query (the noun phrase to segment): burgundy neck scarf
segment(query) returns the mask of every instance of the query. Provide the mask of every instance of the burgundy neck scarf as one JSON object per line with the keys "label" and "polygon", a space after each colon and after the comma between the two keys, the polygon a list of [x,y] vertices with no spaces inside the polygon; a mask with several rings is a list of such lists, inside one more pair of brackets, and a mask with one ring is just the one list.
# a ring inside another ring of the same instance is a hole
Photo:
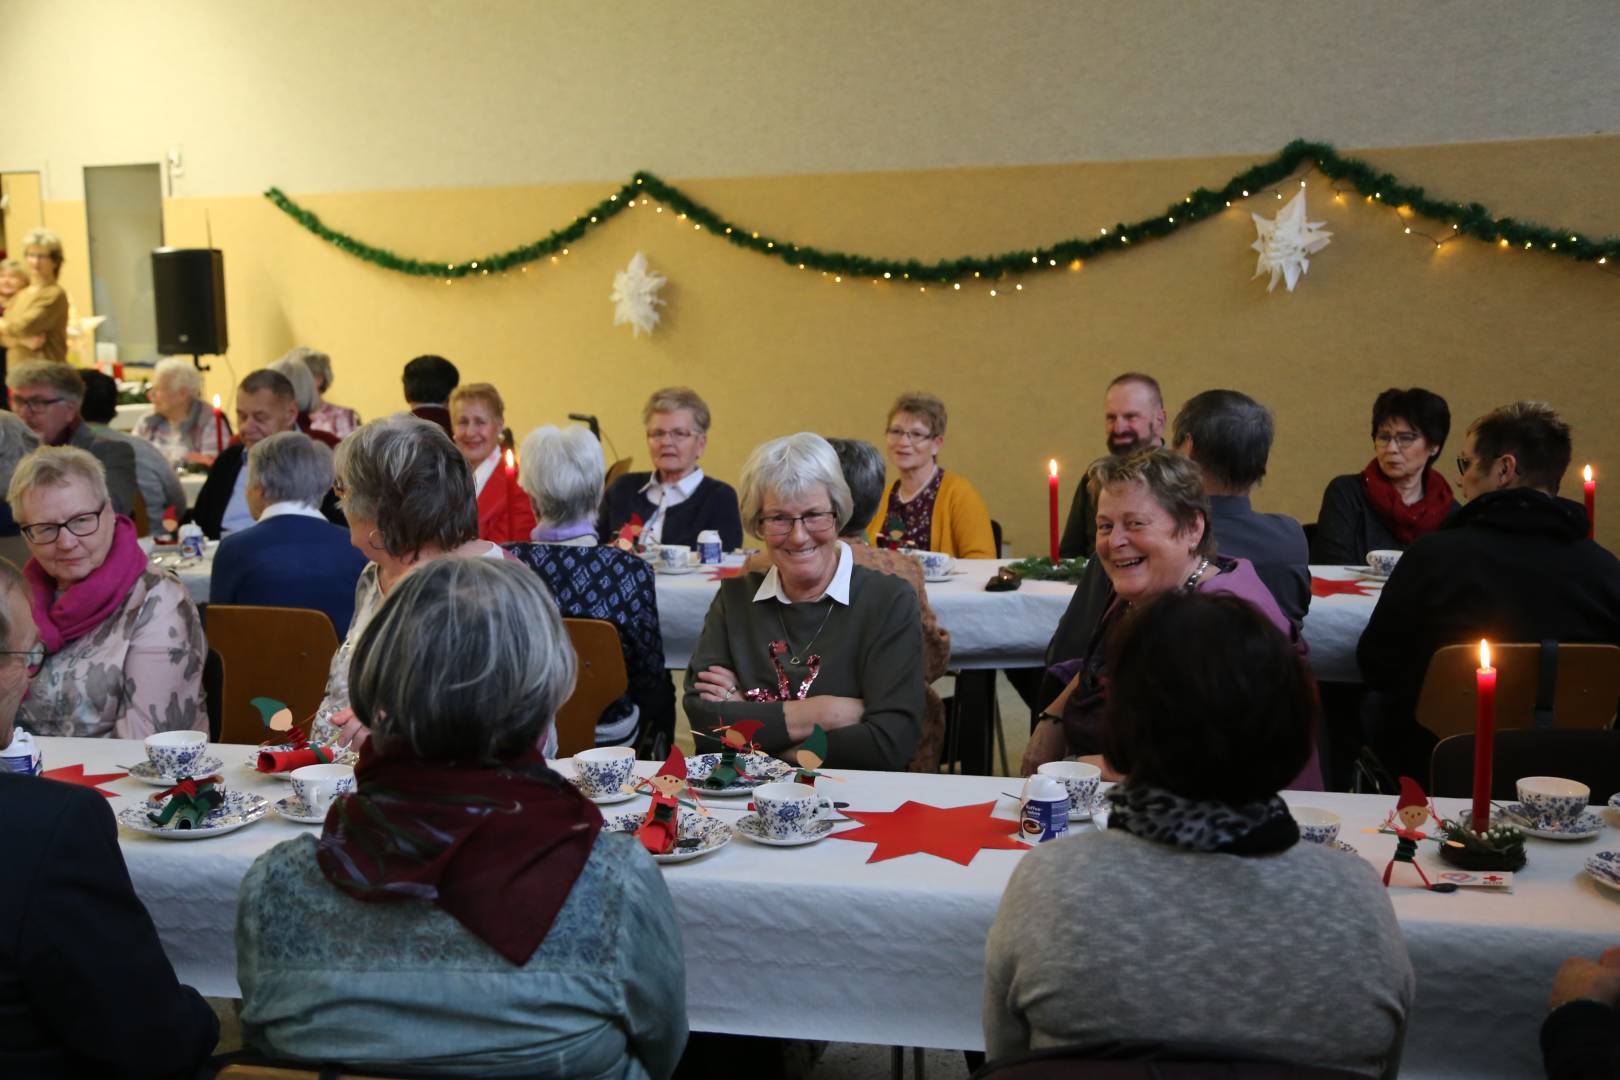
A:
{"label": "burgundy neck scarf", "polygon": [[1451,509],[1454,499],[1449,483],[1433,468],[1425,469],[1422,497],[1412,505],[1405,504],[1391,481],[1382,473],[1375,458],[1362,472],[1363,487],[1370,506],[1399,544],[1405,547],[1421,536],[1438,529]]}

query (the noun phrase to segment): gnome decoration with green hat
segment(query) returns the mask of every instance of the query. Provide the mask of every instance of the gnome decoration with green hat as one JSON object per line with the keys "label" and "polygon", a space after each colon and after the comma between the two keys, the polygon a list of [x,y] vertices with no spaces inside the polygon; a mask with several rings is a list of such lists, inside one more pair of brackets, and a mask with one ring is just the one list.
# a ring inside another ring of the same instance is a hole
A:
{"label": "gnome decoration with green hat", "polygon": [[[701,815],[708,816],[708,811],[696,799],[689,786],[685,758],[679,748],[673,748],[666,760],[655,775],[639,782],[635,788],[645,785],[651,789],[652,798],[647,815],[635,835],[649,852],[659,855],[668,854],[674,851],[678,838],[679,807],[684,803],[692,807]],[[689,803],[680,797],[682,793],[691,794],[693,801]]]}
{"label": "gnome decoration with green hat", "polygon": [[728,725],[723,725],[713,729],[713,734],[722,744],[721,759],[700,783],[705,788],[712,790],[723,790],[742,783],[757,784],[764,781],[750,774],[743,768],[740,757],[754,751],[753,736],[764,726],[762,721],[752,719],[743,719]]}
{"label": "gnome decoration with green hat", "polygon": [[826,775],[818,770],[825,760],[828,749],[827,734],[821,726],[815,725],[810,734],[793,753],[793,761],[797,768],[792,781],[814,787],[816,778]]}
{"label": "gnome decoration with green hat", "polygon": [[206,777],[182,778],[173,786],[150,797],[148,801],[155,804],[169,799],[159,812],[147,812],[148,819],[159,826],[187,830],[199,827],[211,812],[223,805],[224,799],[220,775],[211,775]]}

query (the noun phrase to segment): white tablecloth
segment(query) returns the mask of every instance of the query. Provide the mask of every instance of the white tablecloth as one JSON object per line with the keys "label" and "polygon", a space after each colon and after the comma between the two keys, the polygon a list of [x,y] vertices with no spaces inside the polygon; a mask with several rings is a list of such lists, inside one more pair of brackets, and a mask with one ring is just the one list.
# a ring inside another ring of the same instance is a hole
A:
{"label": "white tablecloth", "polygon": [[[829,1040],[971,1049],[983,1048],[980,1018],[984,939],[1019,852],[985,850],[966,867],[922,854],[868,865],[869,844],[829,840],[803,848],[764,848],[739,837],[711,856],[664,867],[688,955],[688,1012],[693,1029]],[[1390,891],[1418,977],[1417,998],[1406,1041],[1403,1076],[1521,1077],[1541,1074],[1537,1034],[1553,973],[1567,955],[1591,956],[1620,941],[1620,895],[1597,887],[1580,869],[1590,851],[1620,846],[1612,812],[1610,826],[1596,841],[1568,844],[1531,839],[1530,862],[1510,894],[1466,891],[1444,896],[1397,884]],[[276,843],[315,828],[282,821],[271,812],[264,820],[220,838],[181,843],[120,831],[125,860],[181,978],[210,996],[235,996],[234,918],[238,884],[255,857]],[[858,809],[890,810],[909,798],[944,807],[989,801],[1015,783],[1003,778],[833,771],[847,780],[826,788]],[[1362,834],[1393,808],[1392,798],[1314,793],[1290,796],[1290,801],[1335,810],[1344,820],[1344,836],[1377,873],[1393,853],[1394,837]],[[91,773],[144,759],[137,741],[40,739],[47,768],[83,763]],[[251,747],[215,747],[231,784],[277,798],[288,786],[245,769]],[[742,970],[713,959],[734,954],[740,940],[783,959]],[[102,785],[120,793],[114,811],[155,790],[128,778]],[[707,804],[725,821],[743,813],[741,802],[712,799]],[[1442,867],[1427,843],[1419,857],[1431,873]],[[607,812],[643,809],[647,800],[640,796]],[[1195,888],[1163,903],[1196,903]],[[1455,812],[1461,800],[1440,800],[1442,811]],[[1011,818],[1012,803],[1003,799],[997,813]],[[1075,913],[1039,913],[1036,917],[1086,917]]]}
{"label": "white tablecloth", "polygon": [[[1356,647],[1380,595],[1383,581],[1366,575],[1361,568],[1330,565],[1312,565],[1309,569],[1314,581],[1321,581],[1326,588],[1313,587],[1313,592],[1330,591],[1329,595],[1313,595],[1304,623],[1304,636],[1310,647],[1312,669],[1319,681],[1330,682],[1360,683],[1362,679],[1355,657]],[[1343,583],[1342,587],[1355,591],[1330,592],[1334,586],[1327,583]]]}

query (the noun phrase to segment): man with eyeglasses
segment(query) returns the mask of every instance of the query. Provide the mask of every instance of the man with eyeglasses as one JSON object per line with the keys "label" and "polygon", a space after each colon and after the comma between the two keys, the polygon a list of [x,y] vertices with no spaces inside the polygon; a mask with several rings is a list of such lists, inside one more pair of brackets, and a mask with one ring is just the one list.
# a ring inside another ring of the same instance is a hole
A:
{"label": "man with eyeglasses", "polygon": [[116,513],[127,516],[133,513],[137,487],[136,453],[128,446],[97,435],[80,415],[86,390],[84,381],[75,369],[67,364],[48,360],[33,360],[18,364],[6,373],[12,409],[38,437],[43,446],[73,446],[87,451],[103,464],[110,499]]}
{"label": "man with eyeglasses", "polygon": [[[1104,411],[1106,445],[1110,456],[1124,457],[1141,450],[1153,449],[1163,445],[1163,433],[1167,419],[1159,384],[1152,376],[1136,372],[1127,372],[1112,379],[1105,392]],[[1095,553],[1096,504],[1083,471],[1077,484],[1059,547],[1062,558],[1090,557]]]}
{"label": "man with eyeglasses", "polygon": [[1588,537],[1589,522],[1583,506],[1556,494],[1572,457],[1571,429],[1547,404],[1526,401],[1498,408],[1470,424],[1457,463],[1460,485],[1467,502],[1437,530],[1414,541],[1397,562],[1357,647],[1357,658],[1371,696],[1369,739],[1386,767],[1396,774],[1424,775],[1435,739],[1414,722],[1414,711],[1431,656],[1443,645],[1491,643],[1620,643],[1620,560]]}

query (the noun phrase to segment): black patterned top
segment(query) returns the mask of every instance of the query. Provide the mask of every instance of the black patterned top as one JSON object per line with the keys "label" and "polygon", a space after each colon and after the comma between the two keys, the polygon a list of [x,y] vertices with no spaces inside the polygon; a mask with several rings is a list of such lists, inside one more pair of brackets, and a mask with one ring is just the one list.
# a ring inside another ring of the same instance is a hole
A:
{"label": "black patterned top", "polygon": [[884,547],[930,549],[933,511],[944,473],[943,468],[936,468],[934,475],[921,491],[908,502],[900,498],[900,481],[896,481],[890,488],[885,513],[885,523],[879,537]]}

